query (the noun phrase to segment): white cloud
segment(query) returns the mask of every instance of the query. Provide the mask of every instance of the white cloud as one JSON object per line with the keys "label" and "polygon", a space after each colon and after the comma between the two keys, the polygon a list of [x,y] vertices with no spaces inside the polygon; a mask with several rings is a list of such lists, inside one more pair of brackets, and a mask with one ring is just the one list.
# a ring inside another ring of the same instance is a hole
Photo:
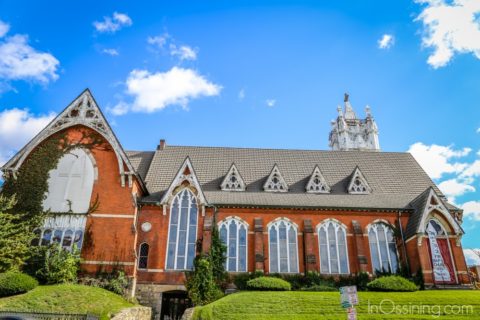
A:
{"label": "white cloud", "polygon": [[222,87],[209,81],[194,70],[174,67],[166,72],[151,73],[146,70],[135,70],[131,71],[126,81],[127,90],[126,93],[133,97],[133,103],[127,104],[123,101],[112,109],[112,112],[117,112],[117,114],[124,114],[128,111],[143,112],[151,113],[165,108],[171,105],[179,105],[186,108],[191,100],[205,96],[217,96],[220,92]]}
{"label": "white cloud", "polygon": [[417,143],[411,145],[408,151],[412,154],[422,167],[432,179],[437,179],[442,177],[442,175],[449,173],[458,173],[464,170],[468,164],[452,161],[465,156],[471,152],[471,148],[464,148],[460,150],[455,150],[450,146],[442,146],[433,144],[429,146],[417,141]]}
{"label": "white cloud", "polygon": [[114,12],[112,17],[104,17],[104,21],[98,21],[92,22],[97,32],[104,33],[114,33],[124,27],[132,25],[132,19],[127,15],[122,13]]}
{"label": "white cloud", "polygon": [[174,44],[170,44],[170,54],[173,56],[177,56],[181,61],[186,60],[196,60],[197,58],[197,50],[185,45],[178,47]]}
{"label": "white cloud", "polygon": [[480,265],[480,256],[473,251],[479,251],[480,249],[463,249],[463,250],[467,265],[470,266],[475,266]]}
{"label": "white cloud", "polygon": [[461,207],[464,211],[464,216],[470,218],[474,220],[480,221],[480,201],[469,201],[461,205]]}
{"label": "white cloud", "polygon": [[265,101],[267,106],[270,107],[274,107],[276,103],[276,100],[274,99],[268,99]]}
{"label": "white cloud", "polygon": [[469,181],[460,181],[456,179],[450,179],[442,182],[438,185],[440,189],[446,196],[451,198],[452,200],[456,197],[461,196],[468,192],[474,192],[477,190],[467,182],[471,182]]}
{"label": "white cloud", "polygon": [[0,20],[0,38],[1,38],[7,34],[10,28],[10,25]]}
{"label": "white cloud", "polygon": [[45,83],[58,78],[57,70],[59,62],[54,56],[48,53],[38,51],[29,45],[27,35],[17,35],[7,37],[4,41],[0,41],[0,77],[9,80],[35,80]]}
{"label": "white cloud", "polygon": [[198,48],[193,48],[187,45],[177,45],[174,38],[167,33],[164,34],[156,36],[151,36],[147,38],[147,43],[153,46],[157,49],[161,51],[166,50],[172,56],[179,58],[180,61],[189,60],[197,60]]}
{"label": "white cloud", "polygon": [[55,114],[51,113],[47,115],[41,115],[37,116],[32,114],[25,109],[25,110],[14,108],[1,111],[0,114],[0,166],[11,157],[32,138],[40,131],[54,118]]}
{"label": "white cloud", "polygon": [[168,33],[164,33],[164,34],[159,36],[149,37],[147,39],[147,43],[151,45],[153,45],[159,48],[159,49],[163,49],[169,37],[170,37]]}
{"label": "white cloud", "polygon": [[417,0],[418,3],[426,5],[416,20],[422,22],[424,29],[424,33],[422,39],[423,46],[433,49],[433,53],[429,57],[427,61],[432,67],[437,68],[445,66],[453,57],[456,53],[472,53],[480,60],[480,20],[477,15],[480,14],[480,1],[476,0],[453,0],[450,4],[443,0]]}
{"label": "white cloud", "polygon": [[460,177],[465,178],[473,177],[477,177],[480,176],[480,160],[476,160],[471,164],[468,165],[465,170],[461,173]]}
{"label": "white cloud", "polygon": [[117,116],[123,115],[127,113],[128,113],[130,106],[126,103],[122,101],[118,103],[113,107],[108,107],[107,110],[110,113]]}
{"label": "white cloud", "polygon": [[378,48],[383,49],[388,49],[394,45],[395,41],[395,39],[393,35],[389,34],[384,34],[381,39],[378,40]]}
{"label": "white cloud", "polygon": [[115,49],[111,48],[107,48],[102,50],[102,53],[112,56],[118,56],[119,54],[119,52]]}
{"label": "white cloud", "polygon": [[242,88],[239,92],[238,94],[238,98],[240,101],[244,99],[246,94],[245,91],[246,90]]}

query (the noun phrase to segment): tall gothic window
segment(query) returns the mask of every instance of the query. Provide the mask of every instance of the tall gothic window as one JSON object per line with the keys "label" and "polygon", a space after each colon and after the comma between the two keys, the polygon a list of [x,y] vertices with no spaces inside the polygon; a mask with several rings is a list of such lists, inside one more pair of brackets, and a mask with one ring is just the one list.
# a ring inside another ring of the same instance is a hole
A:
{"label": "tall gothic window", "polygon": [[371,225],[368,232],[369,241],[373,270],[374,272],[381,271],[397,272],[398,266],[398,261],[396,243],[392,230],[387,225],[380,223],[376,223]]}
{"label": "tall gothic window", "polygon": [[226,270],[232,272],[247,272],[247,236],[248,228],[245,223],[236,218],[228,218],[220,224],[220,238],[227,247],[227,254],[226,252],[227,259],[225,265]]}
{"label": "tall gothic window", "polygon": [[169,231],[167,253],[167,258],[166,269],[175,270],[179,270],[192,269],[196,250],[198,210],[196,198],[192,192],[188,189],[182,189],[174,198],[171,206],[170,213]]}
{"label": "tall gothic window", "polygon": [[146,243],[142,243],[140,246],[139,251],[138,268],[141,269],[147,269],[148,263],[149,245]]}
{"label": "tall gothic window", "polygon": [[348,274],[349,272],[348,257],[346,241],[346,231],[344,227],[335,221],[326,221],[318,229],[320,256],[320,269],[321,273],[332,274]]}
{"label": "tall gothic window", "polygon": [[297,235],[296,227],[290,222],[286,220],[280,220],[271,224],[269,228],[269,249],[270,273],[280,272],[281,273],[298,273],[298,258]]}

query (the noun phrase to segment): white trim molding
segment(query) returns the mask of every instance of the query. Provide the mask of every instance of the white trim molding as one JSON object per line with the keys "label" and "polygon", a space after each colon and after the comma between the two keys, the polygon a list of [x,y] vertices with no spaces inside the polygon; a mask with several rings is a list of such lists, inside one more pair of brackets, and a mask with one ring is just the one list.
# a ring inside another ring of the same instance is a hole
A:
{"label": "white trim molding", "polygon": [[[174,197],[175,195],[173,194],[176,187],[180,186],[183,182],[187,182],[196,189],[197,193],[196,197],[198,201],[198,205],[206,205],[207,203],[199,182],[196,175],[189,157],[187,157],[184,161],[182,165],[179,169],[175,177],[171,183],[169,187],[163,196],[160,202],[161,205],[169,205]],[[166,213],[164,209],[164,216]]]}
{"label": "white trim molding", "polygon": [[330,188],[325,179],[318,165],[316,165],[308,182],[306,186],[306,192],[309,193],[330,193]]}
{"label": "white trim molding", "polygon": [[246,190],[246,186],[244,181],[235,164],[233,162],[230,168],[222,182],[220,186],[222,191],[244,191]]}
{"label": "white trim molding", "polygon": [[264,191],[269,192],[288,192],[288,186],[281,173],[277,165],[278,164],[275,164],[263,186]]}
{"label": "white trim molding", "polygon": [[365,177],[358,166],[357,166],[351,176],[351,179],[348,188],[348,192],[351,194],[369,194],[372,192],[372,188],[369,185]]}

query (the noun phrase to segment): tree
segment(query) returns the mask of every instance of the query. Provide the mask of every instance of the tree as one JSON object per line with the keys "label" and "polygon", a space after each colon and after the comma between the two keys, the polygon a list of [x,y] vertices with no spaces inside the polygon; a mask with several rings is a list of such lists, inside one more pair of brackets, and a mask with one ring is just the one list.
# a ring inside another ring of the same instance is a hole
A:
{"label": "tree", "polygon": [[220,238],[218,229],[215,224],[212,229],[211,242],[211,246],[208,257],[210,261],[213,276],[218,286],[220,286],[225,279],[227,274],[225,270],[226,254],[227,248]]}
{"label": "tree", "polygon": [[12,212],[11,208],[15,206],[16,202],[15,197],[6,197],[0,194],[0,272],[4,272],[13,269],[21,269],[28,254],[33,234],[30,220],[26,218],[24,214],[17,214]]}
{"label": "tree", "polygon": [[204,305],[214,301],[223,295],[218,287],[213,276],[212,267],[209,256],[199,255],[194,259],[194,271],[187,276],[186,286],[189,296],[194,304],[195,305]]}

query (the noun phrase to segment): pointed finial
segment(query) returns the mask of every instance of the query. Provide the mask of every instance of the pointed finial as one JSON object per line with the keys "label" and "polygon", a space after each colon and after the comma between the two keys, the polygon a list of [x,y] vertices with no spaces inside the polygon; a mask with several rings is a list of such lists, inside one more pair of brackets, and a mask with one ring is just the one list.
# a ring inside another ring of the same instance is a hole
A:
{"label": "pointed finial", "polygon": [[343,116],[343,111],[341,106],[339,104],[337,107],[337,111],[339,115],[339,116]]}
{"label": "pointed finial", "polygon": [[344,102],[348,102],[349,100],[349,94],[348,93],[344,93]]}
{"label": "pointed finial", "polygon": [[366,105],[365,109],[367,117],[370,117],[371,115],[371,109],[369,105]]}

